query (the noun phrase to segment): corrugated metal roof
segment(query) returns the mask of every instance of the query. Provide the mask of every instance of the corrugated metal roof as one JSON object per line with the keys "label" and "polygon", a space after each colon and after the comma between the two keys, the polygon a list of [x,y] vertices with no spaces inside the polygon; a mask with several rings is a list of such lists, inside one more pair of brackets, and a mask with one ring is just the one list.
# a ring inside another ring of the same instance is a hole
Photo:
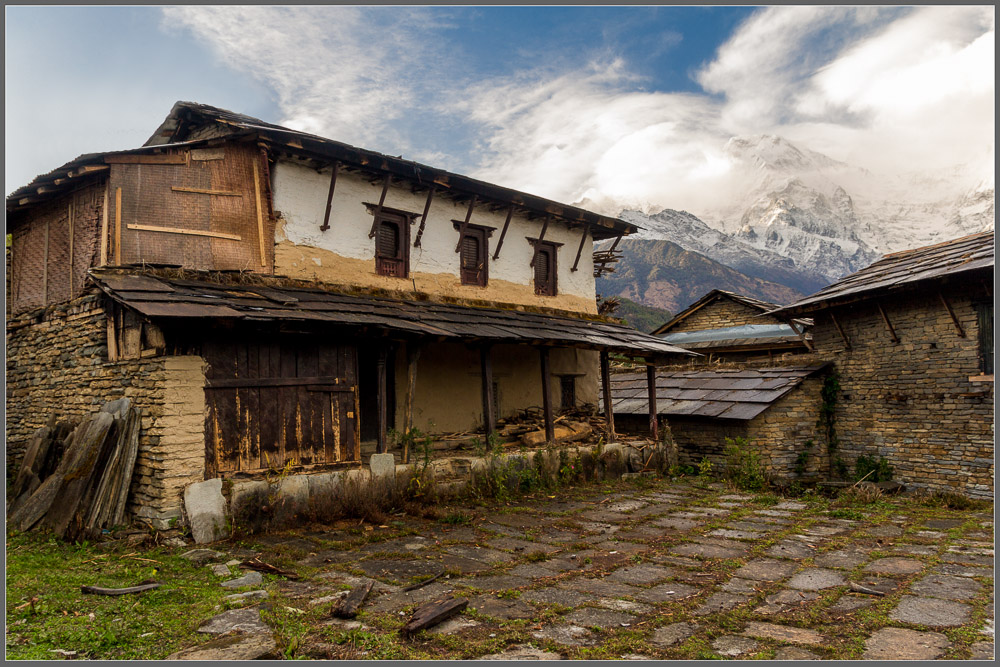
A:
{"label": "corrugated metal roof", "polygon": [[[827,367],[829,362],[804,365],[753,369],[671,372],[659,371],[656,375],[657,411],[661,416],[696,416],[722,419],[749,420],[759,415],[806,379]],[[647,415],[649,410],[645,373],[616,374],[611,380],[612,408],[616,414]]]}
{"label": "corrugated metal roof", "polygon": [[409,334],[458,339],[473,339],[502,343],[544,343],[589,349],[606,349],[634,356],[688,355],[692,353],[626,326],[606,321],[521,311],[338,293],[315,288],[281,287],[266,285],[175,279],[164,276],[118,270],[93,270],[89,273],[100,289],[117,301],[150,318],[222,318],[259,321],[305,320],[325,324],[357,328],[370,327]]}
{"label": "corrugated metal roof", "polygon": [[884,292],[899,288],[912,286],[922,281],[937,279],[983,269],[992,269],[994,265],[994,231],[989,231],[952,240],[947,242],[886,255],[871,265],[840,280],[812,295],[795,303],[773,311],[773,313],[792,314],[818,310],[841,301],[865,298],[876,292]]}

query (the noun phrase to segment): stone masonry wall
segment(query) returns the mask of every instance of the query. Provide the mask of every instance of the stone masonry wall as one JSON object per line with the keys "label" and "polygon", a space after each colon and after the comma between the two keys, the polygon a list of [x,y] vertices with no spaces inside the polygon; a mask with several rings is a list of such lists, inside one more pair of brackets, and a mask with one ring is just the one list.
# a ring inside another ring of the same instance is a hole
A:
{"label": "stone masonry wall", "polygon": [[851,350],[847,350],[828,312],[819,312],[813,333],[816,350],[821,356],[834,360],[842,390],[836,410],[837,430],[841,442],[839,454],[850,469],[860,454],[884,456],[895,469],[894,477],[908,486],[963,493],[979,497],[993,498],[993,382],[973,382],[968,378],[979,375],[977,320],[971,291],[978,285],[944,287],[944,292],[967,335],[961,338],[933,286],[886,300],[881,303],[901,342],[893,343],[875,303],[868,301],[837,309],[834,314],[851,342]]}
{"label": "stone masonry wall", "polygon": [[39,311],[25,313],[8,321],[6,340],[7,348],[6,442],[8,474],[15,472],[31,434],[46,423],[50,416],[77,421],[94,413],[106,402],[127,396],[143,414],[138,456],[129,499],[130,513],[150,518],[180,516],[181,500],[177,486],[204,478],[204,418],[203,377],[200,357],[158,357],[108,362],[105,311],[98,295],[91,293],[68,302]]}
{"label": "stone masonry wall", "polygon": [[757,324],[777,324],[781,322],[772,316],[762,316],[761,311],[724,297],[718,299],[694,312],[670,329],[670,333],[721,328]]}

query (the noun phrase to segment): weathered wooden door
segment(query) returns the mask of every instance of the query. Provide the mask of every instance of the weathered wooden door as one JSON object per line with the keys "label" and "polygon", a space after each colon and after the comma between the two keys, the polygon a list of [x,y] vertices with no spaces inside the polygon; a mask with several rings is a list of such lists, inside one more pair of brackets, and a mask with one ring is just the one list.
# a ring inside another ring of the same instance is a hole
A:
{"label": "weathered wooden door", "polygon": [[285,337],[278,341],[264,338],[206,342],[202,352],[208,364],[206,375],[206,468],[208,478],[234,472],[279,469],[289,462],[299,467],[361,460],[358,428],[356,350],[354,346],[323,343],[312,337]]}

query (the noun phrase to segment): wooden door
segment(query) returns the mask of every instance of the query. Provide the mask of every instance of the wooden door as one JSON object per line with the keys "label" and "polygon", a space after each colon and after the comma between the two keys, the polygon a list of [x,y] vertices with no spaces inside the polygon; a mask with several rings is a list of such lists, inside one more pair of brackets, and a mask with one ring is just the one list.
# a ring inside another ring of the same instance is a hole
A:
{"label": "wooden door", "polygon": [[203,346],[203,354],[208,364],[206,376],[206,468],[210,478],[233,472],[280,469],[288,463],[297,466],[310,466],[361,460],[357,423],[357,362],[355,346],[324,343],[313,337],[292,338],[285,336],[278,340],[262,338],[233,341],[210,341]]}

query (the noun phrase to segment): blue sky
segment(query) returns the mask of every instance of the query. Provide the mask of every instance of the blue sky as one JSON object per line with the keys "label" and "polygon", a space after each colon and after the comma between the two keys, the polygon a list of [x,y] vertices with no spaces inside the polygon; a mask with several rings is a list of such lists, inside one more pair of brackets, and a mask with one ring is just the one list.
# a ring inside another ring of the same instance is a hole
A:
{"label": "blue sky", "polygon": [[682,206],[710,193],[726,163],[725,142],[731,136],[768,133],[877,171],[950,165],[993,158],[994,8],[682,7],[174,7],[6,7],[6,192],[81,154],[141,145],[178,99],[207,103],[370,148],[415,159],[565,201],[601,198]]}

